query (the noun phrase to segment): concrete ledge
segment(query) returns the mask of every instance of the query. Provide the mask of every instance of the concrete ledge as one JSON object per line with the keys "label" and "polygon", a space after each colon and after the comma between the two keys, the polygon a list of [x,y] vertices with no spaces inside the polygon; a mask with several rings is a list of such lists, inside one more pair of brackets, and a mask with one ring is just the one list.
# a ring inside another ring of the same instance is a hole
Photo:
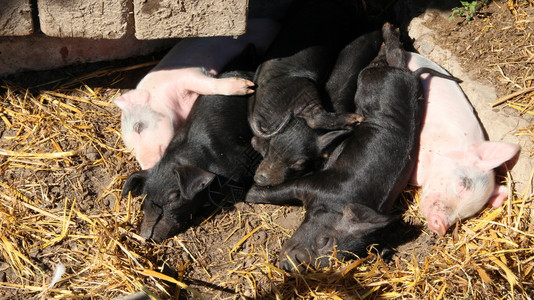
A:
{"label": "concrete ledge", "polygon": [[164,0],[134,0],[135,32],[135,36],[139,39],[150,39],[157,38],[207,36],[227,36],[240,35],[245,33],[248,2],[248,0],[206,0],[186,1]]}
{"label": "concrete ledge", "polygon": [[3,0],[1,4],[0,13],[0,36],[21,36],[33,34],[33,22],[31,12],[30,0]]}
{"label": "concrete ledge", "polygon": [[[31,70],[45,70],[57,68],[71,64],[95,62],[99,61],[120,59],[147,54],[151,52],[169,47],[177,43],[177,39],[142,41],[136,39],[132,36],[114,40],[106,39],[97,40],[81,38],[52,38],[41,34],[28,37],[0,37],[0,76]],[[24,49],[23,53],[20,49]]]}
{"label": "concrete ledge", "polygon": [[78,37],[91,38],[118,39],[123,37],[127,34],[129,27],[132,31],[132,22],[129,18],[129,13],[131,9],[130,0],[71,0],[67,1],[49,0],[38,0],[38,7],[41,30],[47,35],[55,37]]}

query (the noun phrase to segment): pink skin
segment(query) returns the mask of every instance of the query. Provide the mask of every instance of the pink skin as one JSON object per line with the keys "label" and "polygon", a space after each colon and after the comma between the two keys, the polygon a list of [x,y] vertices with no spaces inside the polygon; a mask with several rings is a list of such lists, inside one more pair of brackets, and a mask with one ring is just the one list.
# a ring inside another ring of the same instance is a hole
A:
{"label": "pink skin", "polygon": [[254,82],[239,78],[214,78],[224,67],[228,63],[242,52],[249,44],[253,44],[259,54],[264,53],[277,33],[279,25],[275,21],[268,19],[251,19],[248,23],[247,33],[237,38],[227,37],[189,38],[181,41],[142,79],[134,90],[130,91],[114,100],[116,104],[122,111],[121,124],[123,140],[127,148],[133,151],[142,169],[152,168],[160,159],[171,140],[175,132],[185,121],[199,95],[243,95],[253,93]]}
{"label": "pink skin", "polygon": [[[520,147],[514,144],[498,142],[489,142],[485,140],[482,128],[476,117],[472,107],[457,83],[453,81],[428,75],[421,76],[427,107],[420,138],[419,160],[410,183],[420,186],[422,190],[420,209],[427,221],[430,229],[440,235],[445,235],[449,227],[459,220],[471,217],[488,204],[498,208],[507,199],[508,191],[507,186],[495,184],[494,169],[518,155]],[[412,71],[422,67],[429,67],[442,73],[449,74],[436,64],[419,54],[407,53],[408,67]]]}

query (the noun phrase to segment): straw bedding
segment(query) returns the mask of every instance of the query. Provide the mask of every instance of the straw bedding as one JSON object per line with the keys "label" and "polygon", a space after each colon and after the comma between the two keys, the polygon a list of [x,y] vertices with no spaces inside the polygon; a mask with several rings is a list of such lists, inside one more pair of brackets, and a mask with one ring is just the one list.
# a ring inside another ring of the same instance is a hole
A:
{"label": "straw bedding", "polygon": [[[282,244],[298,226],[303,216],[302,208],[236,203],[205,214],[193,227],[160,245],[145,242],[137,233],[142,216],[140,205],[142,200],[119,196],[125,177],[138,168],[134,158],[123,146],[119,129],[120,113],[111,100],[122,91],[118,87],[136,72],[146,72],[149,67],[135,63],[61,78],[44,86],[30,87],[15,79],[3,82],[0,98],[0,294],[2,299],[108,299],[142,291],[157,299],[201,298],[208,299],[378,299],[382,298],[427,299],[531,299],[534,294],[534,232],[532,187],[512,193],[502,208],[489,209],[458,225],[446,237],[438,237],[425,228],[425,221],[417,210],[418,202],[417,189],[409,187],[396,207],[403,212],[404,224],[393,229],[396,238],[390,241],[396,252],[384,260],[371,249],[368,257],[346,262],[333,261],[330,267],[291,276],[277,268],[278,254]],[[468,23],[457,24],[459,19],[435,26],[451,32],[449,39],[472,41],[471,37],[488,25],[507,33],[481,37],[464,49],[450,49],[461,58],[476,61],[478,76],[497,85],[502,104],[512,109],[515,118],[529,118],[534,112],[533,68],[534,54],[533,3],[528,1],[492,2],[486,9],[488,13]],[[534,126],[515,132],[533,137]]]}

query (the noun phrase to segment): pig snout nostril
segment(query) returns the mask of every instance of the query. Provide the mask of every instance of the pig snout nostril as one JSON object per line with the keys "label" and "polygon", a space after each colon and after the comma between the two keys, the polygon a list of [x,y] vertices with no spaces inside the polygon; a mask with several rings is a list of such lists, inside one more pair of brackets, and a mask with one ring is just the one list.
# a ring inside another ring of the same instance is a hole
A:
{"label": "pig snout nostril", "polygon": [[269,180],[268,175],[264,172],[259,172],[261,173],[257,173],[254,177],[254,181],[259,185],[265,185],[267,184]]}
{"label": "pig snout nostril", "polygon": [[325,236],[318,239],[317,244],[317,249],[322,249],[329,245],[330,239],[330,238],[326,236]]}
{"label": "pig snout nostril", "polygon": [[288,259],[284,259],[280,261],[280,268],[285,271],[288,272],[294,272],[293,265]]}
{"label": "pig snout nostril", "polygon": [[296,251],[296,252],[294,255],[294,259],[297,264],[308,263],[309,257],[304,251]]}
{"label": "pig snout nostril", "polygon": [[304,251],[296,249],[288,253],[286,253],[286,257],[281,259],[280,264],[280,268],[288,272],[303,271],[310,262],[310,257],[307,251]]}

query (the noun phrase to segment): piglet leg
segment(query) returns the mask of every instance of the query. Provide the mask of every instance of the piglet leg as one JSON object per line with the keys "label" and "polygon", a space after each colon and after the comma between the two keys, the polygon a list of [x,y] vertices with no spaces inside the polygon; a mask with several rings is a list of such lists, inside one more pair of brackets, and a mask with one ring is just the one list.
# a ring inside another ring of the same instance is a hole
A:
{"label": "piglet leg", "polygon": [[270,187],[262,187],[257,185],[253,185],[246,195],[245,201],[249,203],[275,204],[276,205],[301,205],[304,203],[299,199],[297,199],[296,190],[290,185],[285,184],[281,184],[276,186]]}
{"label": "piglet leg", "polygon": [[500,185],[495,188],[495,189],[492,195],[488,201],[488,203],[492,205],[493,209],[501,206],[507,198],[508,196],[508,189],[505,185]]}
{"label": "piglet leg", "polygon": [[247,194],[245,201],[251,203],[265,203],[279,205],[305,205],[315,199],[327,199],[324,201],[333,201],[339,198],[339,192],[342,188],[341,186],[329,184],[325,184],[323,174],[324,173],[320,172],[319,173],[309,176],[302,177],[295,180],[291,180],[275,186],[263,187],[255,185],[251,188]]}
{"label": "piglet leg", "polygon": [[336,113],[328,112],[319,104],[312,103],[306,107],[302,110],[298,116],[303,118],[306,122],[310,128],[317,129],[325,129],[329,130],[346,129],[354,125],[362,122],[364,118],[362,115],[355,113]]}
{"label": "piglet leg", "polygon": [[400,68],[407,68],[407,61],[404,50],[400,42],[399,32],[389,23],[385,23],[382,30],[385,47],[386,59],[389,66]]}
{"label": "piglet leg", "polygon": [[188,78],[188,84],[186,85],[190,91],[206,95],[244,95],[253,93],[254,84],[252,81],[236,77],[228,78],[215,78],[206,76],[199,72]]}

